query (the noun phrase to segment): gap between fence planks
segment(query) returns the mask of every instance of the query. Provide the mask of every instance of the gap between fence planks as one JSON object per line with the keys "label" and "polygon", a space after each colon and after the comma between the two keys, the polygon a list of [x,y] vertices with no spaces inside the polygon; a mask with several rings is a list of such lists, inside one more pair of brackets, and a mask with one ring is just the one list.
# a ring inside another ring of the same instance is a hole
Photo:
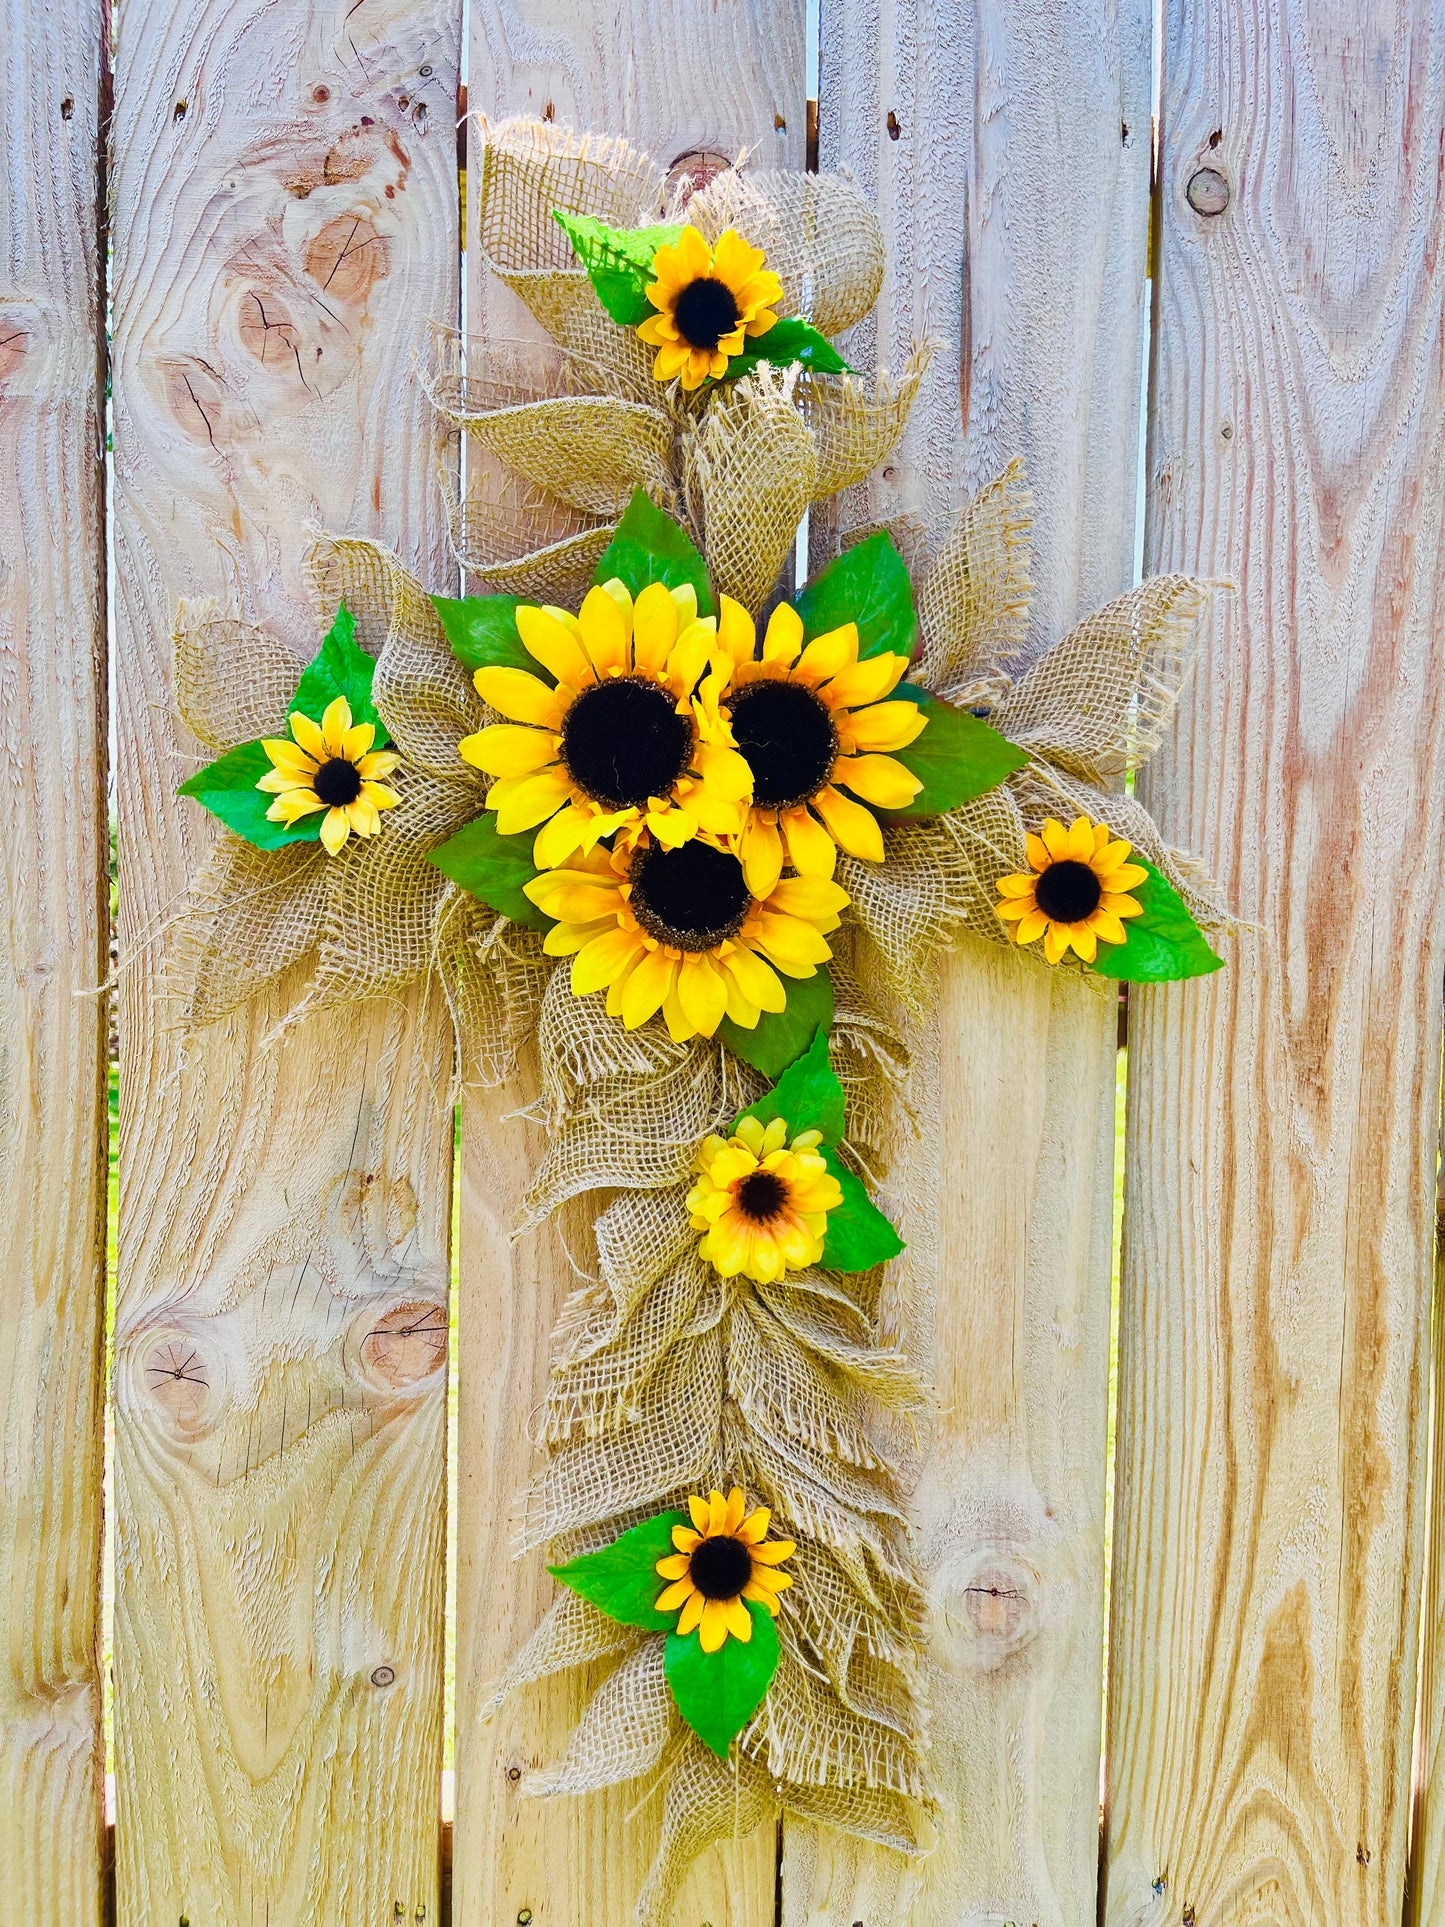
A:
{"label": "gap between fence planks", "polygon": [[0,1195],[5,1201],[0,1278],[0,1892],[20,1902],[30,1927],[97,1927],[101,1910],[102,1772],[99,1606],[102,1455],[101,1392],[106,1176],[106,998],[108,904],[104,718],[105,644],[101,389],[101,171],[106,75],[102,9],[97,0],[38,10],[10,0],[0,16],[5,76],[0,174],[0,839],[5,881],[5,966],[0,975]]}
{"label": "gap between fence planks", "polygon": [[[933,1768],[941,1803],[938,1848],[922,1866],[911,1916],[917,1927],[953,1927],[986,1919],[1075,1927],[1094,1916],[1098,1842],[1105,1456],[1109,1355],[1115,1013],[1097,987],[970,938],[943,970],[936,1028],[918,1054],[925,1139],[902,1152],[905,1231],[938,1299],[934,1327],[913,1337],[931,1356],[940,1418],[913,1510],[933,1599]],[[820,165],[849,164],[885,219],[891,266],[876,326],[880,359],[897,367],[914,335],[934,334],[941,346],[901,450],[841,521],[915,517],[936,536],[965,495],[1017,453],[1026,456],[1036,497],[1032,653],[1131,581],[1149,173],[1149,12],[1143,4],[983,0],[972,12],[931,0],[822,0]],[[783,1891],[786,1927],[903,1919],[911,1883],[886,1856],[808,1830],[788,1828]]]}
{"label": "gap between fence planks", "polygon": [[[1429,1305],[1440,1084],[1445,678],[1445,574],[1440,551],[1445,430],[1441,146],[1445,122],[1445,22],[1434,5],[1236,5],[1222,24],[1186,0],[1169,0],[1162,116],[1161,225],[1149,500],[1151,564],[1238,579],[1146,790],[1167,835],[1204,855],[1253,929],[1231,946],[1229,971],[1198,986],[1146,990],[1131,1015],[1130,1125],[1121,1350],[1107,1912],[1111,1924],[1310,1921],[1312,1927],[1392,1927],[1402,1914],[1424,1505]],[[1421,1810],[1423,1891],[1439,1893],[1440,1802],[1428,1783]],[[1438,1672],[1424,1732],[1439,1732]]]}
{"label": "gap between fence planks", "polygon": [[[485,1728],[474,1718],[491,1682],[534,1626],[553,1590],[539,1554],[512,1565],[507,1520],[512,1500],[538,1461],[527,1440],[526,1423],[544,1388],[552,1319],[578,1280],[556,1235],[544,1230],[511,1247],[506,1234],[541,1150],[541,1131],[513,1115],[537,1092],[533,1074],[497,1092],[468,1095],[464,1103],[461,1226],[461,1358],[457,1680],[458,1715],[454,1901],[456,1927],[493,1927],[530,1915],[552,1927],[628,1927],[657,1839],[661,1795],[646,1804],[636,1783],[582,1798],[522,1799],[515,1789],[522,1772],[560,1753],[585,1697],[575,1679],[529,1689]],[[748,145],[759,168],[802,165],[806,106],[802,0],[747,0],[722,8],[689,0],[484,0],[473,8],[469,103],[487,116],[536,113],[582,129],[621,133],[670,167],[695,171],[733,158]],[[673,1910],[678,1922],[709,1921],[713,1927],[773,1927],[777,1840],[763,1827],[747,1839],[703,1855]],[[470,326],[500,333],[531,331],[524,309],[486,277],[475,244],[468,252]]]}
{"label": "gap between fence planks", "polygon": [[117,66],[115,209],[115,523],[118,614],[117,756],[124,954],[120,1300],[116,1338],[118,1911],[124,1926],[360,1927],[436,1916],[444,1581],[445,1349],[386,1337],[387,1313],[446,1307],[451,1048],[437,1003],[421,996],[316,1017],[273,1050],[262,1041],[282,996],[182,1045],[160,985],[155,940],[208,843],[211,827],[172,790],[199,759],[171,709],[169,640],[177,595],[217,593],[287,637],[302,665],[319,641],[299,573],[307,521],[379,535],[440,589],[450,586],[432,428],[409,363],[425,318],[457,311],[455,112],[459,14],[447,0],[364,0],[343,10],[302,0],[139,0],[126,8]]}

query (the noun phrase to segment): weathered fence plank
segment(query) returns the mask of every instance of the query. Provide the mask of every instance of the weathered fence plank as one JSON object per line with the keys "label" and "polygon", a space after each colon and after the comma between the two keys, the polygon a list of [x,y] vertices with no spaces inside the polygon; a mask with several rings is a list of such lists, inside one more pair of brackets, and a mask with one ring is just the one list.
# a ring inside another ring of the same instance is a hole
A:
{"label": "weathered fence plank", "polygon": [[[584,1700],[574,1681],[534,1689],[484,1727],[474,1721],[487,1687],[538,1619],[553,1588],[536,1557],[517,1567],[509,1560],[507,1520],[512,1498],[536,1462],[525,1428],[546,1380],[548,1337],[556,1310],[576,1280],[559,1240],[540,1233],[511,1248],[505,1236],[538,1156],[539,1132],[511,1115],[536,1094],[525,1076],[501,1091],[467,1096],[463,1109],[461,1372],[458,1613],[458,1772],[454,1904],[457,1927],[489,1927],[530,1915],[558,1927],[630,1927],[637,1894],[655,1847],[660,1801],[640,1810],[637,1786],[547,1802],[518,1797],[519,1772],[557,1754]],[[759,166],[801,166],[806,122],[802,0],[750,0],[720,10],[705,0],[509,0],[489,0],[473,10],[469,100],[484,114],[537,113],[583,128],[623,134],[669,164],[731,158],[747,144]],[[771,1927],[775,1914],[776,1840],[764,1831],[702,1857],[678,1900],[675,1917],[719,1927]],[[469,256],[471,314],[495,312],[504,328],[524,326],[520,305],[488,288],[475,249]]]}
{"label": "weathered fence plank", "polygon": [[446,0],[139,0],[127,7],[117,66],[115,379],[118,778],[124,926],[121,1266],[117,1350],[117,1715],[119,1919],[124,1923],[357,1927],[436,1916],[444,1578],[445,1346],[416,1331],[418,1307],[445,1325],[451,1050],[436,1002],[423,997],[319,1016],[268,1048],[281,997],[182,1044],[161,996],[155,939],[206,846],[209,827],[172,789],[199,759],[171,710],[169,638],[177,594],[221,593],[309,658],[318,640],[299,571],[308,521],[379,535],[438,589],[450,586],[431,428],[409,361],[425,316],[455,314],[458,296],[455,109],[460,9]]}
{"label": "weathered fence plank", "polygon": [[1167,752],[1149,770],[1148,798],[1166,833],[1204,855],[1254,929],[1233,944],[1230,971],[1199,986],[1147,990],[1132,1004],[1127,1239],[1122,1320],[1107,1902],[1109,1922],[1310,1921],[1314,1927],[1371,1927],[1400,1919],[1410,1795],[1441,1023],[1445,634],[1441,531],[1445,436],[1441,145],[1445,127],[1445,22],[1432,4],[1205,8],[1172,0],[1168,10],[1148,555],[1154,566],[1236,577]]}
{"label": "weathered fence plank", "polygon": [[[931,1348],[940,1419],[915,1506],[920,1553],[933,1578],[933,1764],[943,1805],[937,1850],[924,1865],[915,1923],[1017,1920],[1066,1927],[1094,1917],[1101,1700],[1104,1467],[1108,1369],[1114,1014],[1095,989],[974,940],[943,972],[936,1035],[920,1052],[925,1141],[908,1152],[904,1227],[938,1301]],[[892,253],[877,325],[881,357],[897,367],[914,335],[934,334],[941,347],[904,442],[857,519],[918,515],[936,534],[967,491],[1022,453],[1036,491],[1034,650],[1131,579],[1149,152],[1149,15],[1145,5],[985,0],[971,11],[925,1],[823,0],[820,72],[820,165],[849,164],[883,212]],[[789,1829],[783,1918],[792,1924],[891,1919],[900,1908],[883,1858]]]}
{"label": "weathered fence plank", "polygon": [[4,136],[0,151],[0,843],[5,873],[4,968],[0,973],[0,1533],[0,1887],[37,1927],[96,1927],[101,1905],[102,1746],[98,1642],[101,1505],[101,1341],[105,1224],[105,1002],[96,992],[107,970],[101,371],[100,155],[103,138],[104,10],[99,1],[43,10],[10,0],[0,17]]}

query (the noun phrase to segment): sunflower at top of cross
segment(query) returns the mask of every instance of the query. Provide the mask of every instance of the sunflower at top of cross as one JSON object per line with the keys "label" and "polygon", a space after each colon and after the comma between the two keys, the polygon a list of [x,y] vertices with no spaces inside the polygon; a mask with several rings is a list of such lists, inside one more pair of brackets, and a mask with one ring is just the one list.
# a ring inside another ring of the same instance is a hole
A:
{"label": "sunflower at top of cross", "polygon": [[687,224],[681,230],[675,243],[659,246],[652,260],[653,280],[646,285],[646,296],[655,311],[637,326],[638,339],[658,349],[652,372],[658,383],[678,378],[684,390],[696,390],[706,380],[725,376],[730,360],[743,355],[749,341],[764,337],[780,319],[773,309],[784,293],[779,276],[766,267],[764,251],[753,247],[734,229],[728,228],[711,247],[697,228]]}

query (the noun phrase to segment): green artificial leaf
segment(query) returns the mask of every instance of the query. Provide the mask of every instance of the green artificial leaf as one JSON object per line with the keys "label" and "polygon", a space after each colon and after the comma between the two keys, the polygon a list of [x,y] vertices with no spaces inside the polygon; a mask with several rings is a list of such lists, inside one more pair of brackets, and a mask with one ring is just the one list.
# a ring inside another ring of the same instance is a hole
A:
{"label": "green artificial leaf", "polygon": [[516,613],[520,598],[508,595],[489,595],[455,599],[437,596],[431,598],[452,651],[469,673],[482,667],[501,666],[521,669],[546,682],[553,680],[545,669],[526,649],[517,630]]}
{"label": "green artificial leaf", "polygon": [[751,1031],[724,1017],[718,1031],[723,1041],[736,1056],[774,1081],[800,1056],[817,1030],[827,1031],[832,1025],[835,1007],[834,987],[828,969],[820,967],[810,979],[786,980],[787,1004],[783,1013],[763,1013]]}
{"label": "green artificial leaf", "polygon": [[819,1026],[808,1049],[779,1076],[774,1088],[740,1113],[733,1127],[744,1118],[755,1117],[765,1126],[780,1116],[787,1122],[789,1140],[803,1132],[818,1129],[826,1146],[838,1143],[845,1128],[845,1101],[842,1086],[830,1063],[827,1030]]}
{"label": "green artificial leaf", "polygon": [[1143,906],[1143,915],[1125,922],[1126,940],[1122,945],[1099,944],[1097,959],[1089,967],[1102,976],[1134,982],[1164,982],[1206,975],[1223,967],[1223,959],[1214,953],[1175,887],[1136,851],[1129,858],[1149,872],[1145,880],[1132,893]]}
{"label": "green artificial leaf", "polygon": [[235,747],[185,780],[178,788],[178,794],[193,798],[251,845],[263,850],[279,849],[298,842],[317,841],[325,811],[315,811],[291,825],[267,820],[266,813],[275,797],[256,788],[258,780],[274,767],[259,740]]}
{"label": "green artificial leaf", "polygon": [[524,893],[523,886],[538,874],[532,855],[534,832],[505,836],[497,831],[495,814],[486,811],[428,854],[430,862],[480,901],[514,921],[543,931],[553,927],[553,922]]}
{"label": "green artificial leaf", "polygon": [[898,1255],[905,1247],[890,1219],[872,1203],[862,1182],[842,1163],[830,1148],[822,1151],[830,1171],[844,1192],[842,1205],[828,1214],[822,1267],[841,1272],[863,1272]]}
{"label": "green artificial leaf", "polygon": [[672,1528],[691,1524],[687,1514],[677,1509],[635,1525],[608,1545],[558,1566],[548,1567],[552,1575],[619,1624],[670,1632],[677,1622],[677,1612],[657,1613],[654,1604],[668,1583],[655,1573],[656,1562],[673,1552]]}
{"label": "green artificial leaf", "polygon": [[852,372],[828,338],[799,315],[780,319],[762,336],[749,337],[743,353],[729,360],[725,379],[733,380],[750,373],[760,362],[784,368],[799,363],[814,373],[837,374]]}
{"label": "green artificial leaf", "polygon": [[767,1608],[756,1601],[747,1601],[753,1627],[751,1640],[743,1643],[730,1635],[716,1653],[704,1653],[696,1630],[684,1637],[670,1632],[665,1648],[665,1672],[672,1696],[684,1721],[719,1758],[726,1760],[732,1740],[742,1731],[762,1703],[779,1662],[779,1641],[775,1623]]}
{"label": "green artificial leaf", "polygon": [[355,642],[355,620],[343,603],[318,653],[302,674],[295,696],[288,707],[288,716],[300,712],[319,723],[328,704],[339,696],[347,700],[354,723],[370,723],[377,729],[373,747],[378,749],[390,741],[371,700],[375,660]]}
{"label": "green artificial leaf", "polygon": [[793,603],[802,620],[806,640],[831,631],[851,621],[858,626],[860,660],[885,651],[911,658],[916,640],[916,620],[911,582],[904,561],[887,531],[880,531],[844,551],[806,584]]}
{"label": "green artificial leaf", "polygon": [[1027,754],[979,717],[916,686],[902,682],[893,693],[895,699],[915,701],[927,718],[926,728],[912,744],[888,753],[923,781],[924,789],[907,805],[897,811],[870,806],[882,821],[909,820],[941,814],[988,792],[1028,761]]}
{"label": "green artificial leaf", "polygon": [[596,585],[618,577],[634,598],[651,582],[661,582],[671,589],[691,584],[696,593],[698,614],[705,617],[715,613],[705,563],[686,531],[669,517],[640,488],[635,491],[611,541],[598,562],[592,579]]}
{"label": "green artificial leaf", "polygon": [[653,261],[660,246],[676,244],[682,232],[682,225],[663,225],[631,230],[613,229],[594,217],[555,209],[554,217],[567,234],[590,279],[601,304],[612,319],[625,327],[635,327],[656,311],[645,291],[654,280]]}

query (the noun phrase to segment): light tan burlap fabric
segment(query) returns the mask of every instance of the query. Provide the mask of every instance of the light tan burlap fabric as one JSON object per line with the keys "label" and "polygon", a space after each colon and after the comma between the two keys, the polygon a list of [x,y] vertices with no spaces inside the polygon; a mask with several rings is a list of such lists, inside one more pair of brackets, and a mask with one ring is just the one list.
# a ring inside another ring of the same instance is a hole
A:
{"label": "light tan burlap fabric", "polygon": [[878,221],[857,190],[840,177],[723,171],[695,194],[686,183],[671,197],[657,164],[620,141],[600,141],[545,122],[523,119],[484,126],[478,217],[481,249],[493,273],[518,296],[557,345],[550,357],[524,345],[439,336],[425,379],[437,408],[469,441],[469,487],[452,504],[453,545],[460,564],[485,588],[531,594],[540,572],[559,579],[562,559],[595,561],[636,487],[685,524],[708,557],[714,587],[753,607],[767,597],[787,559],[805,508],[868,475],[897,442],[928,361],[927,347],[917,349],[897,377],[826,376],[761,367],[749,378],[686,393],[651,378],[652,351],[607,316],[551,211],[558,208],[625,227],[686,218],[711,240],[731,225],[762,249],[785,286],[781,314],[803,313],[823,334],[837,334],[870,311],[881,283],[884,250]]}

